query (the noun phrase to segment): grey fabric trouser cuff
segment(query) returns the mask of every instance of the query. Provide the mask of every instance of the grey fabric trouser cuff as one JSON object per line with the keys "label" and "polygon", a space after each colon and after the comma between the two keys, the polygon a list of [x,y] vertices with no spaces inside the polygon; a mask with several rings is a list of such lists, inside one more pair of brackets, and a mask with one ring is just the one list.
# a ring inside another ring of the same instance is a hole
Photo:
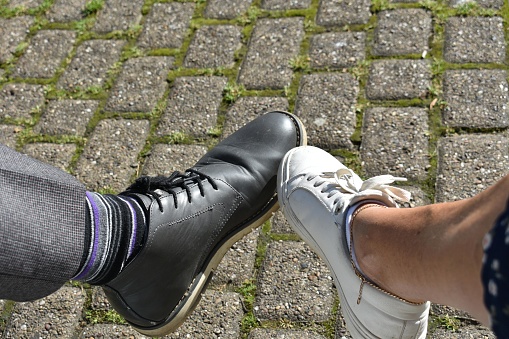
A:
{"label": "grey fabric trouser cuff", "polygon": [[34,300],[45,296],[55,291],[74,275],[78,269],[84,251],[85,231],[85,187],[72,176],[56,168],[21,154],[5,146],[0,143],[0,298],[18,301]]}

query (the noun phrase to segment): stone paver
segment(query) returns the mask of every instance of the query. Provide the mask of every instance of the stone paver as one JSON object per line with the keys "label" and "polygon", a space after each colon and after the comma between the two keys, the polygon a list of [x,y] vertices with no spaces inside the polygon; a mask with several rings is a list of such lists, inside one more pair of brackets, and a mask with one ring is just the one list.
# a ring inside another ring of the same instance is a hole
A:
{"label": "stone paver", "polygon": [[144,27],[139,39],[138,44],[140,47],[148,49],[163,48],[179,48],[187,34],[187,30],[195,8],[193,3],[177,3],[155,3],[152,7],[150,12],[147,17]]}
{"label": "stone paver", "polygon": [[293,234],[295,233],[291,227],[281,211],[277,211],[271,219],[271,232],[277,234]]}
{"label": "stone paver", "polygon": [[299,339],[303,338],[310,339],[325,339],[325,337],[319,334],[304,330],[276,330],[257,328],[250,332],[248,339],[293,339]]}
{"label": "stone paver", "polygon": [[78,337],[79,339],[106,338],[115,338],[138,339],[142,339],[151,338],[141,334],[128,325],[97,324],[93,325],[87,326],[83,329]]}
{"label": "stone paver", "polygon": [[11,148],[15,149],[16,147],[17,138],[17,134],[23,131],[23,127],[10,125],[0,125],[0,143],[1,143]]}
{"label": "stone paver", "polygon": [[128,1],[120,0],[106,0],[101,11],[98,13],[94,29],[96,32],[105,33],[117,30],[126,30],[138,24],[142,17],[141,8],[144,3],[144,0],[132,0]]}
{"label": "stone paver", "polygon": [[[356,121],[355,106],[359,89],[357,80],[348,74],[323,73],[319,74],[304,75],[301,79],[295,111],[295,113],[302,121],[306,127],[308,135],[308,144],[327,149],[348,148],[353,148],[350,138],[355,131]],[[321,93],[328,93],[325,96]]]}
{"label": "stone paver", "polygon": [[[494,9],[499,9],[503,6],[504,2],[503,0],[478,0],[474,1],[471,1],[483,8]],[[449,2],[449,6],[453,7],[457,7],[463,5],[468,2],[466,1],[468,0],[450,0]]]}
{"label": "stone paver", "polygon": [[84,17],[83,13],[87,0],[55,0],[52,6],[49,10],[46,16],[50,22],[67,22],[79,20]]}
{"label": "stone paver", "polygon": [[504,32],[503,21],[501,17],[453,17],[448,19],[445,29],[444,59],[449,62],[454,63],[504,63],[506,56],[506,44],[504,38]]}
{"label": "stone paver", "polygon": [[432,20],[431,13],[422,9],[396,9],[384,11],[378,14],[378,23],[375,32],[375,36],[373,50],[373,54],[379,56],[390,56],[410,54],[417,54],[422,55],[423,52],[429,52],[429,38],[432,32]]}
{"label": "stone paver", "polygon": [[341,26],[355,24],[363,24],[367,23],[370,17],[370,8],[371,2],[368,0],[349,0],[345,1],[341,0],[321,0],[319,6],[316,20],[319,25],[328,26]]}
{"label": "stone paver", "polygon": [[365,59],[365,44],[366,36],[364,32],[332,32],[314,35],[311,39],[309,55],[312,68],[320,68],[341,69],[347,67],[353,67]]}
{"label": "stone paver", "polygon": [[426,170],[430,167],[428,145],[428,111],[423,108],[410,107],[406,108],[370,108],[366,110],[363,119],[363,125],[361,151],[361,158],[368,177],[386,174],[391,174],[397,177],[403,177],[414,180],[425,180],[428,174]]}
{"label": "stone paver", "polygon": [[170,335],[163,337],[168,339],[189,338],[198,338],[202,339],[215,338],[239,338],[240,332],[240,321],[243,315],[242,303],[237,293],[229,292],[219,292],[208,290],[202,297],[201,302],[185,323],[176,331]]}
{"label": "stone paver", "polygon": [[122,50],[126,42],[122,40],[88,40],[81,44],[77,49],[76,54],[68,67],[67,67],[57,83],[57,88],[69,90],[88,89],[92,87],[98,88],[103,86],[107,78],[107,72],[119,58]]}
{"label": "stone paver", "polygon": [[35,143],[33,144],[28,144],[23,147],[22,152],[23,153],[28,155],[43,162],[48,163],[65,171],[68,167],[73,156],[74,156],[76,149],[76,144],[61,144],[39,143]]}
{"label": "stone paver", "polygon": [[135,173],[138,166],[138,162],[137,155],[141,150],[144,145],[149,129],[149,121],[145,120],[119,120],[107,119],[101,121],[95,129],[78,162],[76,174],[79,179],[91,190],[107,187],[119,192],[125,189],[130,182],[131,176]]}
{"label": "stone paver", "polygon": [[504,70],[450,70],[445,72],[443,85],[444,95],[444,99],[447,104],[443,110],[443,122],[449,126],[458,127],[495,128],[502,128],[507,127],[509,123],[508,112],[509,101],[507,77],[507,72]]}
{"label": "stone paver", "polygon": [[228,251],[215,271],[210,283],[212,288],[220,288],[228,286],[239,287],[246,281],[248,281],[254,277],[254,266],[259,234],[259,230],[255,230],[234,244]]}
{"label": "stone paver", "polygon": [[187,169],[192,167],[207,151],[206,147],[199,145],[178,145],[156,144],[153,147],[147,159],[143,169],[143,174],[151,176],[170,176],[175,171],[183,172]]}
{"label": "stone paver", "polygon": [[105,109],[107,111],[130,112],[150,112],[154,107],[157,102],[162,96],[167,86],[166,77],[168,72],[173,65],[174,57],[143,57],[131,59],[125,62],[123,69],[114,87],[111,91]]}
{"label": "stone paver", "polygon": [[300,242],[273,242],[268,245],[267,252],[258,277],[258,287],[255,301],[254,312],[257,317],[263,320],[274,320],[285,319],[293,321],[323,321],[330,317],[331,308],[334,301],[334,292],[332,284],[332,278],[324,263],[307,246]]}
{"label": "stone paver", "polygon": [[288,111],[288,103],[287,99],[278,97],[242,97],[231,106],[227,111],[223,128],[222,138],[224,139],[258,116],[265,113],[273,111]]}
{"label": "stone paver", "polygon": [[6,62],[12,57],[15,52],[18,45],[24,41],[29,31],[29,27],[33,24],[34,18],[30,16],[22,16],[9,19],[0,18],[0,63]]}
{"label": "stone paver", "polygon": [[253,0],[210,0],[207,2],[207,6],[204,13],[205,17],[217,19],[232,19],[246,12]]}
{"label": "stone paver", "polygon": [[303,9],[309,7],[311,3],[311,0],[263,0],[261,6],[261,8],[268,10],[278,10],[299,9]]}
{"label": "stone paver", "polygon": [[14,8],[18,7],[22,7],[26,9],[30,9],[38,7],[45,1],[43,0],[10,0],[9,5],[9,7]]}
{"label": "stone paver", "polygon": [[281,89],[290,84],[293,74],[290,64],[291,59],[298,55],[301,41],[304,35],[303,24],[303,18],[296,17],[297,18],[268,19],[260,19],[257,23],[251,38],[250,45],[239,75],[239,82],[249,89]]}
{"label": "stone paver", "polygon": [[44,339],[49,338],[64,337],[71,338],[79,324],[81,314],[83,310],[86,297],[85,293],[82,289],[74,287],[63,287],[48,297],[31,302],[18,303],[16,304],[4,334],[4,338],[8,339],[23,338],[31,338],[35,337]]}
{"label": "stone paver", "polygon": [[241,31],[240,27],[231,25],[216,25],[212,26],[203,26],[197,31],[190,45],[184,61],[184,66],[191,68],[215,68],[219,67],[230,68],[235,63],[234,54],[241,46]]}
{"label": "stone paver", "polygon": [[31,119],[32,117],[31,112],[44,104],[44,97],[43,86],[39,85],[9,83],[9,84],[4,85],[0,92],[0,117],[3,118],[26,119]]}
{"label": "stone paver", "polygon": [[66,100],[53,100],[49,102],[42,115],[38,123],[34,129],[35,133],[54,135],[72,135],[83,136],[85,133],[87,125],[97,109],[99,104],[99,101],[89,100]]}
{"label": "stone paver", "polygon": [[75,41],[76,33],[72,31],[62,30],[41,30],[33,37],[27,49],[18,61],[14,69],[13,76],[24,78],[50,78],[54,76],[55,72],[63,60],[71,51]]}
{"label": "stone paver", "polygon": [[157,133],[160,135],[168,135],[174,133],[183,133],[190,134],[197,137],[206,137],[211,130],[216,127],[218,112],[222,99],[221,95],[227,82],[226,77],[212,77],[205,76],[201,77],[185,77],[177,78],[170,93],[166,110],[162,117]]}
{"label": "stone paver", "polygon": [[389,100],[408,99],[425,97],[431,84],[431,75],[430,62],[427,60],[382,60],[374,62],[370,67],[368,81],[366,85],[366,96],[372,100]]}
{"label": "stone paver", "polygon": [[483,134],[477,135],[473,134],[471,135],[440,138],[438,151],[439,159],[436,200],[441,202],[444,201],[452,201],[471,197],[483,190],[492,185],[506,173],[509,163],[508,138],[499,134]]}

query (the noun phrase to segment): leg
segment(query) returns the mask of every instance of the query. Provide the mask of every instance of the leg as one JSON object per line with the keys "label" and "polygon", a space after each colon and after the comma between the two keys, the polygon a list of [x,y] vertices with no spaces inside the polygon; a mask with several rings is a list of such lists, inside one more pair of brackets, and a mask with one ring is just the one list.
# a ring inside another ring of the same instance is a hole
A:
{"label": "leg", "polygon": [[470,199],[448,203],[443,203],[408,209],[390,209],[366,208],[359,212],[352,224],[355,251],[359,265],[363,273],[381,287],[404,298],[412,300],[428,300],[465,310],[487,325],[488,314],[483,302],[483,287],[481,281],[481,272],[483,252],[483,239],[505,208],[509,195],[509,175],[495,185]]}
{"label": "leg", "polygon": [[77,271],[84,250],[85,236],[85,188],[73,177],[58,169],[18,153],[0,143],[0,299],[10,299],[18,301],[33,300],[47,295],[55,291]]}
{"label": "leg", "polygon": [[[220,142],[192,167],[183,173],[175,172],[169,177],[141,177],[120,195],[105,195],[89,192],[70,175],[1,146],[0,149],[0,202],[0,299],[29,300],[42,297],[56,290],[70,277],[102,286],[112,306],[140,332],[150,335],[163,335],[177,328],[193,310],[218,264],[231,245],[268,219],[277,210],[276,183],[277,168],[285,153],[294,147],[306,144],[305,129],[297,117],[287,112],[271,112],[261,116]],[[24,283],[33,280],[30,285]]]}

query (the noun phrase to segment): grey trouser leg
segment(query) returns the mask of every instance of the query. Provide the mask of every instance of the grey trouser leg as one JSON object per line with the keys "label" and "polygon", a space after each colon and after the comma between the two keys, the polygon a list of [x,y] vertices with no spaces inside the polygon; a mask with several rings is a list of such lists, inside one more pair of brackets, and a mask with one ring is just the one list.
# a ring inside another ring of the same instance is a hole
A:
{"label": "grey trouser leg", "polygon": [[0,143],[0,298],[18,301],[34,300],[45,296],[55,291],[74,275],[78,269],[84,249],[85,233],[85,187],[72,176],[56,168],[16,152]]}

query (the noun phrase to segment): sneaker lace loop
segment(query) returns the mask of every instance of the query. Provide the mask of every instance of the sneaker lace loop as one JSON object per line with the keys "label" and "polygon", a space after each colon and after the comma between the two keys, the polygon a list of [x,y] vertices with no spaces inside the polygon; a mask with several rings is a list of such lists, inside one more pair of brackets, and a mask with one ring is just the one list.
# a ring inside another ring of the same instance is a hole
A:
{"label": "sneaker lace loop", "polygon": [[165,191],[173,196],[174,204],[175,208],[178,208],[178,202],[176,189],[180,188],[185,190],[188,198],[188,202],[191,203],[192,197],[190,187],[193,184],[197,184],[199,188],[201,196],[204,196],[203,180],[207,180],[216,191],[218,189],[216,184],[211,177],[194,169],[188,169],[183,173],[177,171],[168,176],[157,176],[153,177],[147,176],[143,176],[137,179],[132,185],[128,187],[127,192],[146,194],[152,196],[157,202],[161,213],[163,210],[160,194],[155,190],[159,189]]}
{"label": "sneaker lace loop", "polygon": [[[321,185],[326,182],[332,185],[328,188],[321,189],[324,193],[330,189],[327,197],[330,198],[339,192],[349,194],[357,194],[371,190],[371,191],[376,190],[386,194],[394,200],[402,202],[410,202],[411,193],[403,189],[389,185],[397,181],[406,181],[406,178],[399,177],[395,177],[391,175],[381,175],[373,177],[364,181],[351,170],[346,168],[342,168],[335,172],[325,172],[320,175],[323,180],[316,183]],[[334,202],[335,204],[342,200],[340,195]]]}

